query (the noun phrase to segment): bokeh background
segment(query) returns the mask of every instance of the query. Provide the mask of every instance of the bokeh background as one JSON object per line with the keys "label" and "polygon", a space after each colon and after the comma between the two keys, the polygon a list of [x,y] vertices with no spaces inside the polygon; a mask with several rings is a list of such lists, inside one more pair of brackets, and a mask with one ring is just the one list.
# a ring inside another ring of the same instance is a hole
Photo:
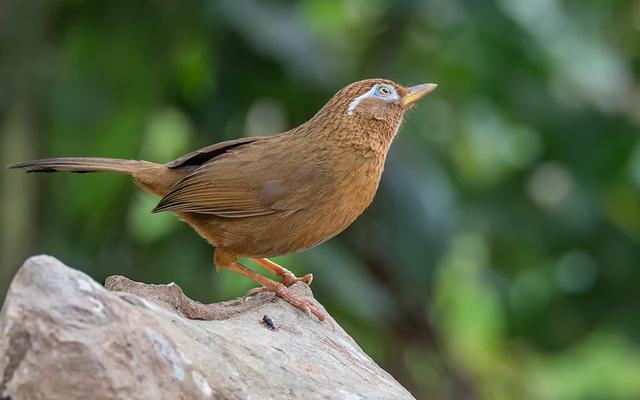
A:
{"label": "bokeh background", "polygon": [[[409,113],[390,154],[375,203],[342,235],[312,250],[278,259],[299,274],[314,272],[314,294],[373,358],[421,399],[640,399],[640,0],[447,0],[386,2],[381,0],[225,1],[156,1],[4,0],[0,6],[0,164],[47,156],[106,156],[168,161],[192,149],[227,139],[280,132],[308,120],[341,86],[367,77],[386,77],[404,84],[438,82],[440,88]],[[125,176],[104,174],[27,174],[0,169],[0,299],[25,256],[47,252],[101,280],[113,273],[148,282],[176,282],[193,298],[206,302],[241,296],[253,283],[228,271],[214,272],[210,247],[175,216],[149,214],[157,199],[142,193]]]}

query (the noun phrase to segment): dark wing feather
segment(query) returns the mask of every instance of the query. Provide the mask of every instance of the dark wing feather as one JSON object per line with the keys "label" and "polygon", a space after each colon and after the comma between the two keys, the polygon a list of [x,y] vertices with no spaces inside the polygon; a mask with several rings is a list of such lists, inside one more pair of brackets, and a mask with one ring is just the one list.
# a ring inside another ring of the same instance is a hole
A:
{"label": "dark wing feather", "polygon": [[165,164],[169,168],[177,168],[187,166],[201,165],[222,154],[223,154],[232,149],[242,145],[254,142],[267,137],[263,136],[256,136],[254,137],[248,137],[222,142],[207,146],[182,156],[175,160]]}

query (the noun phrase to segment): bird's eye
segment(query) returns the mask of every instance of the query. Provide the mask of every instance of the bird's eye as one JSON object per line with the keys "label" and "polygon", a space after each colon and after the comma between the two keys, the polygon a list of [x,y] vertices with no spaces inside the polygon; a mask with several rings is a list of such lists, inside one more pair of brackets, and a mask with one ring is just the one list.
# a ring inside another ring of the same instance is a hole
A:
{"label": "bird's eye", "polygon": [[391,94],[391,90],[388,87],[384,86],[380,86],[378,89],[378,93],[383,96],[388,96]]}

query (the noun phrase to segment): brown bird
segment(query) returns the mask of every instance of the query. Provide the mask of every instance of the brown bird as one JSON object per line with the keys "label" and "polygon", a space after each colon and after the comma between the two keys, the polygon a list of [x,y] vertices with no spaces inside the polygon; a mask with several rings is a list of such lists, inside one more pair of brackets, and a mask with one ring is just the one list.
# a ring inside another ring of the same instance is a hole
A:
{"label": "brown bird", "polygon": [[[377,190],[388,149],[401,124],[405,111],[421,98],[435,89],[436,84],[423,84],[406,88],[389,80],[369,79],[350,84],[335,94],[323,108],[309,120],[296,128],[272,136],[248,137],[207,146],[165,164],[142,161],[106,158],[51,158],[14,164],[9,168],[23,168],[28,172],[65,171],[78,172],[118,172],[132,175],[134,182],[143,189],[162,197],[153,212],[173,211],[215,247],[214,263],[217,268],[227,268],[245,276],[261,285],[256,291],[271,291],[299,309],[312,313],[321,321],[326,315],[308,299],[296,295],[287,287],[299,281],[311,284],[312,274],[299,278],[267,258],[301,251],[313,247],[338,234],[353,222],[372,201]],[[280,283],[267,278],[237,262],[239,255],[247,257],[281,277]]]}

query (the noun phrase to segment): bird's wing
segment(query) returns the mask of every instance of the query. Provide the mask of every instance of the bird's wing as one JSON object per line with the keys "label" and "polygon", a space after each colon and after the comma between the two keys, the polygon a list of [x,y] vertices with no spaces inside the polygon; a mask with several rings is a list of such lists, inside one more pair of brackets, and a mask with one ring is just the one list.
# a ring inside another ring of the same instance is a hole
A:
{"label": "bird's wing", "polygon": [[167,167],[172,169],[187,166],[196,166],[201,165],[222,154],[223,154],[232,149],[242,145],[254,142],[261,139],[266,138],[266,136],[256,136],[252,137],[248,137],[222,142],[207,146],[184,155],[177,159],[166,164]]}
{"label": "bird's wing", "polygon": [[269,139],[230,150],[198,168],[175,184],[153,211],[191,212],[216,215],[221,217],[236,218],[282,213],[291,213],[307,207],[314,200],[316,191],[330,184],[326,171],[316,168],[298,152],[293,152]]}

